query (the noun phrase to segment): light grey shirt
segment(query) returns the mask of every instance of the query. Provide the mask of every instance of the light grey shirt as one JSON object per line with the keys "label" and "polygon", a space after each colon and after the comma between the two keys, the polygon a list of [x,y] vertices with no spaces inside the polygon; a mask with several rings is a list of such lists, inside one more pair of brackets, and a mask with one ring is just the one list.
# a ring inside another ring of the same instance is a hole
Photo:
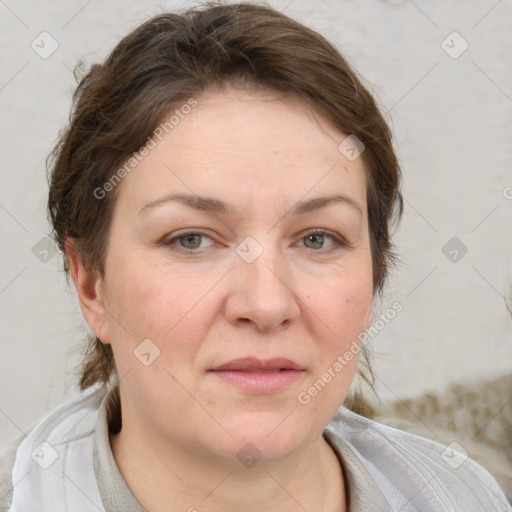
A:
{"label": "light grey shirt", "polygon": [[[371,421],[342,407],[322,434],[339,458],[346,484],[350,512],[512,512],[511,508],[496,482],[488,472],[464,454],[436,442]],[[71,512],[97,510],[108,512],[144,512],[144,508],[131,493],[117,466],[110,446],[106,389],[99,388],[87,391],[82,396],[67,402],[38,422],[27,439],[19,438],[17,444],[0,457],[0,512],[51,512]],[[42,440],[50,443],[47,453],[43,448],[43,460],[49,463],[48,469],[37,460]],[[47,460],[48,454],[57,458]]]}

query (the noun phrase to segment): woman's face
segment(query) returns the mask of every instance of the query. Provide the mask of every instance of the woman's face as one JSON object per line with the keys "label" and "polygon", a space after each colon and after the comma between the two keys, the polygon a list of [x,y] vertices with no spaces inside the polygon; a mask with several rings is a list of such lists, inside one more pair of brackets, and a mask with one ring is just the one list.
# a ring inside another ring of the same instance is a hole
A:
{"label": "woman's face", "polygon": [[[346,136],[315,115],[298,99],[284,99],[272,93],[229,90],[197,96],[197,105],[174,125],[121,182],[106,255],[104,279],[98,284],[106,316],[101,320],[100,338],[112,344],[119,375],[124,427],[163,446],[176,446],[206,457],[218,457],[235,461],[249,449],[272,461],[298,451],[318,438],[344,399],[355,372],[358,357],[352,341],[368,326],[373,292],[367,212],[365,170],[361,158],[347,159],[337,147]],[[354,355],[353,360],[339,359],[349,349]]]}

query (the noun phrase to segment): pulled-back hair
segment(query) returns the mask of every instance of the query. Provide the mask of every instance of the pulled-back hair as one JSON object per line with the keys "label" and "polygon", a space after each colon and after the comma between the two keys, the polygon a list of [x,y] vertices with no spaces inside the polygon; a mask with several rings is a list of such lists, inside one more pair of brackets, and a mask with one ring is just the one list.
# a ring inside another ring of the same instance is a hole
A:
{"label": "pulled-back hair", "polygon": [[[97,193],[121,166],[146,143],[164,115],[205,91],[230,86],[262,87],[299,97],[346,135],[353,135],[364,144],[363,160],[367,175],[367,202],[373,273],[374,294],[381,291],[393,257],[389,227],[401,217],[400,170],[393,148],[390,130],[373,97],[338,50],[319,34],[270,7],[245,3],[226,5],[210,2],[179,14],[167,13],[153,17],[123,38],[102,64],[94,64],[81,80],[73,97],[73,107],[68,126],[62,134],[48,160],[50,190],[48,206],[54,237],[63,254],[65,271],[69,276],[69,262],[65,249],[66,241],[72,240],[87,270],[103,274],[105,255],[115,200],[122,184],[107,194]],[[83,390],[97,383],[108,383],[116,371],[111,345],[102,343],[96,336],[90,336],[78,384]],[[372,385],[373,376],[364,350],[369,375],[361,374]]]}

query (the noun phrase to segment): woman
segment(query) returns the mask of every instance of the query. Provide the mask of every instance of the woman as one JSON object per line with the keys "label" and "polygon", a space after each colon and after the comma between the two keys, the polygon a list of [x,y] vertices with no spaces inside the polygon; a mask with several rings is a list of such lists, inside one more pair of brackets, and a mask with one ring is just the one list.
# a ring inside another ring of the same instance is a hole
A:
{"label": "woman", "polygon": [[370,324],[372,300],[383,285],[392,256],[388,228],[401,213],[400,174],[388,128],[370,94],[337,51],[319,35],[266,6],[237,4],[208,6],[179,15],[165,14],[151,19],[122,40],[103,65],[94,65],[77,89],[71,122],[53,153],[50,176],[49,210],[55,235],[76,288],[85,320],[94,334],[79,383],[84,394],[41,420],[7,458],[12,490],[4,501],[8,511],[218,511],[222,510],[354,512],[358,511],[511,510],[490,474],[462,454],[425,439],[374,423],[342,407],[364,348],[364,333]]}

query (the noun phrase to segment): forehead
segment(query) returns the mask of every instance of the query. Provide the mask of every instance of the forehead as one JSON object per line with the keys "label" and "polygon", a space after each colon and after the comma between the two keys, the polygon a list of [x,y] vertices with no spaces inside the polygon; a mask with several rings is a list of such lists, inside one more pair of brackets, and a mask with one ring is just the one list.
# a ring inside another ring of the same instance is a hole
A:
{"label": "forehead", "polygon": [[[250,197],[266,201],[299,200],[310,193],[343,193],[364,204],[366,183],[364,165],[361,157],[351,162],[339,149],[339,145],[348,136],[336,128],[299,98],[270,90],[245,90],[225,88],[221,90],[207,92],[195,98],[197,105],[178,116],[174,115],[174,124],[168,125],[147,155],[137,164],[124,181],[122,196],[132,204],[140,205],[157,199],[166,193],[182,192],[211,196],[216,191],[230,202],[242,202]],[[180,106],[163,115],[161,126],[165,128],[167,121]],[[237,197],[225,197],[233,194],[235,188]]]}
{"label": "forehead", "polygon": [[324,153],[336,153],[341,133],[297,96],[280,92],[262,89],[236,89],[225,87],[221,90],[208,91],[199,97],[197,107],[179,123],[180,135],[189,142],[188,147],[197,145],[212,150],[238,149],[240,155],[254,156],[258,152],[259,159],[265,161],[267,155],[276,155],[283,154],[285,150],[294,150],[288,157],[297,159],[301,156],[308,158],[322,157]]}

